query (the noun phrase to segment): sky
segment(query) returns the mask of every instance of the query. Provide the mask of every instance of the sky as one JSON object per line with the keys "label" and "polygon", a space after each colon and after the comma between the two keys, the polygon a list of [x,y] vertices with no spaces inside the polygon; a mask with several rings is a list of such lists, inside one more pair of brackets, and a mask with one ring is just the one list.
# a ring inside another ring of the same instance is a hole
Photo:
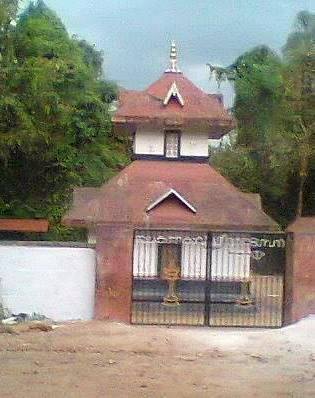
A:
{"label": "sky", "polygon": [[[279,52],[284,44],[287,36],[293,27],[295,15],[302,10],[315,11],[315,0],[108,0],[45,0],[46,4],[58,14],[70,32],[94,44],[104,52],[104,69],[106,77],[129,89],[143,89],[159,78],[168,65],[170,41],[174,39],[177,43],[180,68],[187,77],[207,92],[223,92],[227,107],[233,104],[233,91],[229,84],[223,84],[219,91],[214,80],[210,81],[206,63],[226,66],[230,64],[242,53],[258,45],[265,44]],[[24,0],[24,5],[29,2]]]}

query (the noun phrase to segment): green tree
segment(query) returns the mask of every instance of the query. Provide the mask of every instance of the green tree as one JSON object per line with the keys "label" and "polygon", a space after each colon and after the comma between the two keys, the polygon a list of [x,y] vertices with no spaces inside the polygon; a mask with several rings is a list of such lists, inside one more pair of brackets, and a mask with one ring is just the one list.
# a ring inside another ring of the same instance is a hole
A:
{"label": "green tree", "polygon": [[291,118],[288,122],[287,128],[291,134],[291,140],[293,144],[298,165],[297,180],[298,192],[297,209],[296,213],[298,217],[308,210],[312,212],[315,210],[315,194],[309,188],[315,185],[315,85],[315,15],[303,10],[297,15],[295,29],[289,36],[283,49],[287,92],[286,94],[291,113]]}
{"label": "green tree", "polygon": [[110,104],[116,96],[116,86],[102,78],[102,53],[86,42],[74,37],[70,37],[60,19],[41,0],[30,5],[19,18],[16,26],[11,33],[14,57],[5,57],[1,60],[2,84],[4,88],[0,101],[0,215],[8,217],[48,217],[52,226],[48,239],[73,239],[76,233],[60,225],[60,220],[70,202],[70,197],[73,186],[98,185],[102,183],[128,162],[125,139],[114,136],[110,119]]}
{"label": "green tree", "polygon": [[[314,15],[306,12],[298,13],[296,30],[289,36],[282,59],[266,46],[258,47],[240,56],[231,66],[224,68],[209,65],[211,72],[219,82],[227,78],[234,83],[236,97],[233,110],[238,122],[236,141],[226,147],[214,152],[213,164],[243,190],[260,193],[267,210],[283,225],[297,215],[314,213],[314,191],[312,187],[314,182],[314,136],[314,73]],[[256,176],[254,185],[252,177]]]}
{"label": "green tree", "polygon": [[[287,111],[284,98],[285,89],[282,74],[282,66],[281,59],[271,50],[264,45],[242,54],[232,65],[225,69],[219,68],[218,80],[227,79],[233,82],[236,95],[233,111],[238,123],[236,139],[225,148],[215,151],[212,157],[213,164],[235,184],[245,191],[250,192],[257,192],[261,194],[264,204],[269,212],[280,221],[288,216],[281,203],[286,190],[288,175],[288,168],[281,168],[281,159],[289,150],[288,145],[284,145],[283,134],[283,114]],[[212,71],[217,73],[216,68],[211,66]]]}

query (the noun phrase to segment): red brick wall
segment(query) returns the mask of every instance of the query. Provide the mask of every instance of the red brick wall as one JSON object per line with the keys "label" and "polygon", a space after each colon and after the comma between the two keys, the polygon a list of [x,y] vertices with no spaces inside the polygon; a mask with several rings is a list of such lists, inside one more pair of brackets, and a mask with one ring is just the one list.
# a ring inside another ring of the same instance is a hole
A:
{"label": "red brick wall", "polygon": [[130,323],[131,313],[132,274],[133,229],[127,227],[113,226],[99,228],[97,232],[97,242],[96,247],[97,259],[96,282],[95,311],[95,319],[105,319],[126,322]]}
{"label": "red brick wall", "polygon": [[293,232],[288,236],[287,245],[286,283],[285,288],[285,307],[284,318],[285,324],[289,324],[295,322],[304,317],[310,314],[315,314],[315,230],[314,233],[310,232],[306,233],[300,232]]}

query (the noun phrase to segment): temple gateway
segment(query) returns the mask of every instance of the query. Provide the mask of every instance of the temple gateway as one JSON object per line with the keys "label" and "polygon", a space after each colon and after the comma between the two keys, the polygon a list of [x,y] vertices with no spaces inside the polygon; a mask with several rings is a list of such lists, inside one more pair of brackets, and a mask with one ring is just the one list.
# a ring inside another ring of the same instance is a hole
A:
{"label": "temple gateway", "polygon": [[176,46],[172,42],[168,67],[159,79],[143,91],[124,90],[120,93],[118,109],[112,118],[117,134],[129,134],[133,142],[133,162],[100,188],[79,188],[75,190],[73,206],[64,219],[68,226],[87,228],[96,241],[97,264],[95,318],[145,324],[166,324],[224,326],[254,326],[275,327],[282,326],[285,235],[279,232],[279,226],[262,210],[259,195],[243,193],[216,171],[209,163],[209,139],[221,138],[235,127],[235,120],[224,107],[221,95],[206,93],[192,83],[178,68]]}

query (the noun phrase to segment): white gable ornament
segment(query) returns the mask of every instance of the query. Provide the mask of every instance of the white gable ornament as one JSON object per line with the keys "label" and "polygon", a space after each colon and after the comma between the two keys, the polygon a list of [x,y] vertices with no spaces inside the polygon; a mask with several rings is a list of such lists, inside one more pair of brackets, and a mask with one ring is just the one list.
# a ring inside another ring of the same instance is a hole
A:
{"label": "white gable ornament", "polygon": [[184,100],[180,93],[178,89],[175,81],[174,81],[171,86],[163,102],[163,105],[167,105],[169,103],[170,99],[174,97],[175,98],[177,99],[181,106],[184,106]]}
{"label": "white gable ornament", "polygon": [[170,189],[158,198],[151,204],[147,207],[146,211],[148,212],[170,196],[173,195],[177,197],[180,201],[194,213],[196,213],[196,208],[192,205],[182,196],[175,190],[174,189]]}

